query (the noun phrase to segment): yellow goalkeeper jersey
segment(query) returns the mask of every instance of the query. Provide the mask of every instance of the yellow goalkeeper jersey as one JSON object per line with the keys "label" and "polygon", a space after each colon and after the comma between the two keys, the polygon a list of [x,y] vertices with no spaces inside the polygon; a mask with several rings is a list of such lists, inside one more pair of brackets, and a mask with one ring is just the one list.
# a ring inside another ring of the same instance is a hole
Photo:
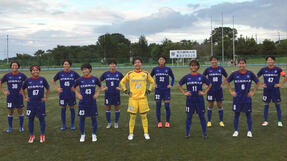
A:
{"label": "yellow goalkeeper jersey", "polygon": [[140,71],[135,71],[135,70],[127,73],[121,81],[120,84],[123,90],[125,91],[127,89],[126,86],[127,81],[129,83],[129,87],[131,94],[130,98],[135,99],[140,99],[145,98],[145,95],[147,87],[147,82],[149,82],[150,83],[149,88],[150,92],[152,90],[154,83],[154,81],[150,74],[147,72],[142,70]]}

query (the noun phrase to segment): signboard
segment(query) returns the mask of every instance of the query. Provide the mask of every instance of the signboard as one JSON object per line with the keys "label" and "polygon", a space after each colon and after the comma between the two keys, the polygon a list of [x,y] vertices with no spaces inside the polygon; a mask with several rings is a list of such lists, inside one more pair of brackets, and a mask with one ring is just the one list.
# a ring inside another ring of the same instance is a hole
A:
{"label": "signboard", "polygon": [[171,59],[176,58],[189,58],[196,59],[197,57],[197,51],[195,50],[170,50],[170,57]]}

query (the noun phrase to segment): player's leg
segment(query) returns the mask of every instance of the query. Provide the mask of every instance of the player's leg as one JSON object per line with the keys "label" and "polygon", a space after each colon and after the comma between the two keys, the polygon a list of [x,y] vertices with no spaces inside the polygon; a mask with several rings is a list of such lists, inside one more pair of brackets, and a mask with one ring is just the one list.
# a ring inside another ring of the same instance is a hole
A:
{"label": "player's leg", "polygon": [[92,116],[91,118],[92,122],[92,140],[93,142],[97,141],[97,135],[96,137],[97,127],[97,120],[96,116]]}
{"label": "player's leg", "polygon": [[247,135],[248,137],[252,137],[252,117],[251,112],[246,112],[247,123],[248,127],[248,131]]}
{"label": "player's leg", "polygon": [[111,121],[111,106],[106,106],[106,119],[108,123],[106,127],[107,128],[111,128],[111,124],[112,126]]}
{"label": "player's leg", "polygon": [[235,110],[234,115],[234,122],[233,120],[234,126],[234,132],[233,137],[237,137],[239,133],[238,130],[238,126],[239,122],[240,112],[236,112]]}
{"label": "player's leg", "polygon": [[75,130],[75,106],[73,105],[71,106],[69,106],[71,115],[71,123],[70,128],[71,130]]}
{"label": "player's leg", "polygon": [[17,108],[17,110],[19,118],[19,131],[22,132],[24,131],[23,125],[24,121],[24,115],[23,108]]}
{"label": "player's leg", "polygon": [[220,120],[219,125],[222,127],[224,127],[223,117],[223,113],[224,109],[223,110],[222,103],[223,105],[222,101],[218,101],[217,104],[219,116],[219,122]]}
{"label": "player's leg", "polygon": [[278,126],[281,127],[283,126],[282,119],[282,113],[280,105],[280,102],[276,102],[275,104],[277,113],[278,122]]}
{"label": "player's leg", "polygon": [[61,112],[61,117],[62,125],[61,130],[65,130],[66,128],[66,106],[60,106]]}
{"label": "player's leg", "polygon": [[208,118],[207,127],[211,127],[212,125],[211,120],[212,116],[212,112],[214,105],[214,101],[208,101],[207,117]]}
{"label": "player's leg", "polygon": [[118,123],[120,115],[120,105],[116,105],[115,108],[115,119],[114,128],[118,128]]}
{"label": "player's leg", "polygon": [[207,139],[207,135],[206,131],[207,125],[205,117],[205,109],[204,102],[203,102],[199,104],[197,104],[195,108],[196,108],[196,113],[197,111],[200,121],[200,122],[202,129],[202,133],[203,139]]}
{"label": "player's leg", "polygon": [[148,131],[148,124],[147,113],[146,112],[144,113],[140,113],[141,118],[142,122],[143,129],[144,131],[144,136],[146,140],[149,140],[150,138]]}
{"label": "player's leg", "polygon": [[8,128],[7,132],[9,133],[12,132],[13,126],[13,117],[14,109],[12,108],[8,108]]}
{"label": "player's leg", "polygon": [[186,120],[185,124],[186,130],[186,138],[189,138],[190,136],[190,132],[192,120],[192,116],[193,114],[194,113],[190,112],[190,107],[186,107]]}
{"label": "player's leg", "polygon": [[80,140],[80,142],[84,142],[85,140],[85,116],[80,116],[79,119],[80,119],[79,122],[79,127],[81,135]]}
{"label": "player's leg", "polygon": [[40,127],[41,134],[40,137],[40,141],[41,143],[45,142],[45,132],[46,124],[45,117],[43,116],[41,117],[39,117]]}
{"label": "player's leg", "polygon": [[28,143],[33,143],[34,139],[35,139],[34,130],[34,119],[36,115],[36,113],[32,106],[31,107],[30,103],[27,103],[27,109],[26,114],[29,120],[28,121],[28,128],[30,135],[30,137]]}
{"label": "player's leg", "polygon": [[263,95],[262,100],[264,103],[264,123],[263,121],[262,126],[268,126],[268,116],[269,108],[269,104],[271,100],[271,95],[273,94],[266,89],[263,89]]}
{"label": "player's leg", "polygon": [[164,103],[166,111],[166,120],[165,127],[168,128],[170,127],[170,117],[171,113],[170,106],[170,89],[169,89],[165,91],[164,94]]}
{"label": "player's leg", "polygon": [[134,133],[133,135],[136,118],[136,116],[139,106],[139,102],[140,101],[129,98],[128,109],[129,114],[130,112],[129,128],[129,133],[128,140],[133,140],[133,139]]}
{"label": "player's leg", "polygon": [[161,91],[160,93],[159,89],[155,89],[155,95],[154,99],[156,103],[156,111],[157,123],[158,121],[157,127],[160,128],[162,127],[161,116],[161,103],[162,105],[161,99],[162,101],[161,95]]}

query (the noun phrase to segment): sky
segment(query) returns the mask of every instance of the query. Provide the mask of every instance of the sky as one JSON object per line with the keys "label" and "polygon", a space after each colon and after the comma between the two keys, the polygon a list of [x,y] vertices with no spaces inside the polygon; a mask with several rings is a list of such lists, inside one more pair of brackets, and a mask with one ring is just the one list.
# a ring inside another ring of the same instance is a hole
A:
{"label": "sky", "polygon": [[39,49],[45,50],[52,49],[58,45],[88,45],[96,43],[98,36],[107,33],[122,33],[133,42],[138,41],[139,36],[145,35],[149,43],[160,43],[166,38],[176,42],[185,39],[201,42],[210,36],[211,24],[211,15],[213,20],[213,28],[221,26],[221,13],[223,13],[223,20],[224,26],[232,27],[232,17],[234,16],[235,27],[238,31],[239,35],[257,38],[258,42],[268,39],[276,41],[287,38],[287,0],[184,0],[104,0],[33,0],[0,0],[0,59],[5,58],[7,49],[7,34],[9,37],[9,57],[15,56],[18,53],[25,53],[32,54]]}

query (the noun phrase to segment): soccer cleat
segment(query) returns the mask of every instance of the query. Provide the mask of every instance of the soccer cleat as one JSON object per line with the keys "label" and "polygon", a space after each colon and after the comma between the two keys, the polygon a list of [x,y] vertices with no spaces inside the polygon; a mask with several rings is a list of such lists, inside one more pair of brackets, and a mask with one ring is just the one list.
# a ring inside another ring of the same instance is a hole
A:
{"label": "soccer cleat", "polygon": [[129,134],[128,139],[129,140],[133,140],[134,135],[133,134]]}
{"label": "soccer cleat", "polygon": [[151,139],[150,138],[149,134],[147,132],[145,135],[144,133],[144,138],[147,140]]}
{"label": "soccer cleat", "polygon": [[192,136],[190,134],[186,134],[185,138],[188,139]]}
{"label": "soccer cleat", "polygon": [[238,131],[234,131],[233,136],[233,137],[237,137],[239,134],[239,132]]}
{"label": "soccer cleat", "polygon": [[207,134],[205,134],[207,133],[203,134],[203,138],[204,140],[207,139]]}
{"label": "soccer cleat", "polygon": [[265,126],[263,127],[268,126],[268,122],[266,121],[265,120],[262,124],[262,126]]}
{"label": "soccer cleat", "polygon": [[278,123],[278,127],[283,127],[283,124],[280,120]]}
{"label": "soccer cleat", "polygon": [[207,123],[207,127],[211,127],[212,125],[212,124],[209,120]]}
{"label": "soccer cleat", "polygon": [[114,128],[119,128],[119,127],[118,123],[114,123]]}
{"label": "soccer cleat", "polygon": [[9,127],[7,131],[7,133],[11,133],[12,131],[12,127]]}
{"label": "soccer cleat", "polygon": [[108,123],[106,127],[107,128],[111,128],[112,124],[110,123]]}
{"label": "soccer cleat", "polygon": [[66,125],[64,125],[60,128],[62,131],[66,130]]}
{"label": "soccer cleat", "polygon": [[42,134],[40,136],[40,143],[44,143],[45,141],[45,136],[46,135]]}
{"label": "soccer cleat", "polygon": [[247,132],[247,137],[251,138],[252,136],[253,138],[252,133],[251,131],[250,131]]}
{"label": "soccer cleat", "polygon": [[92,142],[96,142],[97,141],[97,137],[96,134],[92,134]]}
{"label": "soccer cleat", "polygon": [[24,128],[22,127],[20,127],[19,130],[20,134],[22,132],[24,132]]}
{"label": "soccer cleat", "polygon": [[80,140],[80,142],[84,142],[85,140],[85,135],[81,135]]}
{"label": "soccer cleat", "polygon": [[70,128],[71,130],[75,130],[76,129],[74,125],[71,125]]}
{"label": "soccer cleat", "polygon": [[223,121],[220,121],[219,123],[220,127],[224,127],[225,126]]}
{"label": "soccer cleat", "polygon": [[29,138],[28,143],[33,143],[35,138],[35,135],[31,135]]}
{"label": "soccer cleat", "polygon": [[169,128],[170,127],[170,123],[168,122],[166,122],[165,125],[166,128]]}
{"label": "soccer cleat", "polygon": [[158,122],[157,126],[158,128],[162,128],[162,122]]}

